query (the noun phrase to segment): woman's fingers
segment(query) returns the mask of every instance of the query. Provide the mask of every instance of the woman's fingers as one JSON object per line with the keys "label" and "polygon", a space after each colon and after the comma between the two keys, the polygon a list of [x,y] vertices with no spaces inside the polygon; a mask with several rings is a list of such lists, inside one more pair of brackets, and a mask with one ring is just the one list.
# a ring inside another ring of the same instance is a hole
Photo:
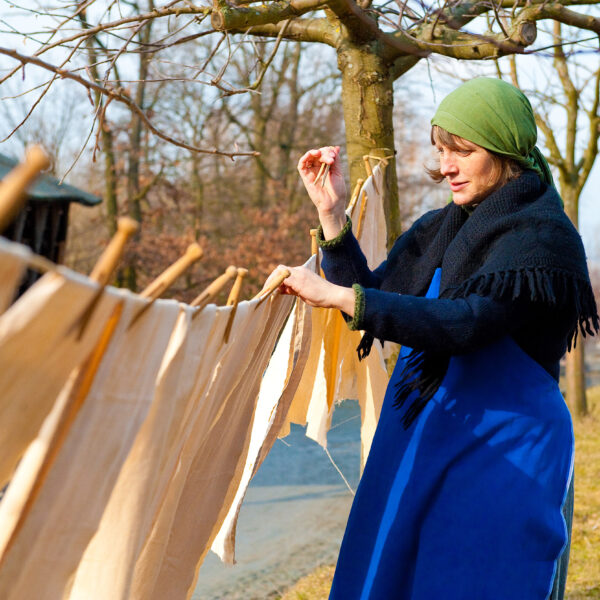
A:
{"label": "woman's fingers", "polygon": [[311,306],[329,306],[328,290],[332,285],[309,269],[305,267],[294,267],[290,268],[281,266],[280,268],[288,268],[290,272],[290,276],[284,280],[280,289],[282,293],[295,295],[299,297]]}
{"label": "woman's fingers", "polygon": [[329,165],[333,165],[339,153],[339,147],[328,146],[317,149],[312,149],[305,153],[300,159],[297,167],[303,179],[309,179],[309,183],[315,183],[315,179],[321,168],[322,164]]}

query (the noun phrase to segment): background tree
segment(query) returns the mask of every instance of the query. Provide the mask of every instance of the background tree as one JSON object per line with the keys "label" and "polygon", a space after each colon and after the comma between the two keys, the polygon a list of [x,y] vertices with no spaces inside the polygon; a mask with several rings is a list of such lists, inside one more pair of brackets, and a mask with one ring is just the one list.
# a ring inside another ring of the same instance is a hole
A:
{"label": "background tree", "polygon": [[[582,191],[589,177],[598,154],[598,138],[600,134],[600,63],[597,56],[598,38],[582,42],[581,32],[570,28],[564,28],[560,22],[554,22],[548,33],[551,49],[548,57],[539,59],[552,64],[552,69],[543,69],[545,76],[534,80],[518,76],[523,66],[521,61],[519,70],[514,55],[509,58],[509,77],[514,85],[521,86],[534,103],[534,111],[537,125],[543,136],[548,159],[558,176],[556,183],[564,202],[565,211],[575,226],[579,229],[579,203]],[[583,339],[579,339],[579,343],[566,355],[566,384],[567,400],[574,415],[582,416],[588,413],[586,397],[584,347]]]}

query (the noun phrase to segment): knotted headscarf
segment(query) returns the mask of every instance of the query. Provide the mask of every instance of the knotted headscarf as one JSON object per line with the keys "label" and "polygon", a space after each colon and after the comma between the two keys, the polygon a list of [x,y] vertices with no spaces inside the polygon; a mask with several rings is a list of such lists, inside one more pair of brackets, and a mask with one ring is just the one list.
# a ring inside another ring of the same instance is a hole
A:
{"label": "knotted headscarf", "polygon": [[524,168],[534,170],[546,184],[553,185],[553,178],[548,164],[537,146],[537,129],[531,104],[525,95],[516,87],[500,79],[481,77],[466,82],[444,98],[430,122],[453,134],[467,140],[497,154],[511,158]]}

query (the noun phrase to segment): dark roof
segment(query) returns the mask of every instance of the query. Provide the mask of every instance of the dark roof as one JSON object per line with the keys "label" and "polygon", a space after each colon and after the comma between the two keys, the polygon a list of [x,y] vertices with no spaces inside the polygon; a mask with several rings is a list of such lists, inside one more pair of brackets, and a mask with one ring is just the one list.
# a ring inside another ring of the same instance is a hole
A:
{"label": "dark roof", "polygon": [[[28,190],[28,195],[31,200],[38,201],[58,201],[77,202],[89,206],[97,205],[101,202],[101,198],[84,191],[71,185],[64,183],[61,184],[58,179],[46,174],[42,174]],[[0,154],[0,180],[4,178],[7,173],[17,165],[19,161],[2,154]]]}

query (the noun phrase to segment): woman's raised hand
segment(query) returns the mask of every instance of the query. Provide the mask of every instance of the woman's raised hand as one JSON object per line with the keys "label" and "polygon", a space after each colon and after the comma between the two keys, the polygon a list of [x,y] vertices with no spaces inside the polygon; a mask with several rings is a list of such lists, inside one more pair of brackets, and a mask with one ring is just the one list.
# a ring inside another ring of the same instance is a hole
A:
{"label": "woman's raised hand", "polygon": [[[328,146],[322,148],[309,150],[300,159],[298,163],[298,171],[310,197],[317,209],[320,217],[344,216],[346,197],[346,189],[339,155],[340,147]],[[323,164],[331,166],[325,180],[325,184],[321,186],[321,178],[316,179]]]}

